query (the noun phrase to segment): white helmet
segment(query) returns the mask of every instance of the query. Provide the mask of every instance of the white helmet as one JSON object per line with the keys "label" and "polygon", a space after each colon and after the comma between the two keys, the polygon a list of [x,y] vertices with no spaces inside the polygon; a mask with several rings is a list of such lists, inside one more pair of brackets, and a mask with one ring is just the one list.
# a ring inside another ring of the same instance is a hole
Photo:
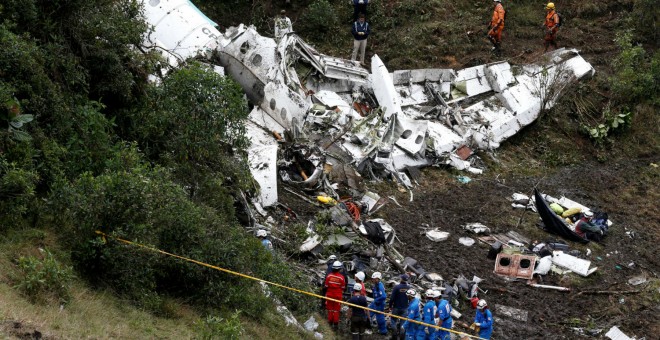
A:
{"label": "white helmet", "polygon": [[261,229],[257,231],[256,236],[259,237],[267,237],[267,232],[265,230]]}
{"label": "white helmet", "polygon": [[411,297],[415,297],[417,293],[416,292],[415,290],[411,288],[406,291],[406,295]]}
{"label": "white helmet", "polygon": [[480,299],[477,304],[477,309],[482,310],[486,307],[487,307],[487,303],[484,299]]}
{"label": "white helmet", "polygon": [[425,296],[431,298],[435,297],[435,291],[431,289],[429,289],[425,292]]}
{"label": "white helmet", "polygon": [[353,291],[357,291],[361,292],[362,288],[362,284],[358,283],[355,283],[353,287]]}
{"label": "white helmet", "polygon": [[339,261],[335,261],[332,265],[332,269],[341,269],[342,265],[343,264]]}
{"label": "white helmet", "polygon": [[441,297],[441,292],[438,290],[434,290],[434,298],[437,297]]}
{"label": "white helmet", "polygon": [[373,279],[380,279],[382,278],[382,274],[379,272],[374,272],[371,277]]}
{"label": "white helmet", "polygon": [[357,273],[356,272],[355,278],[358,280],[363,282],[365,278],[365,273],[361,271]]}
{"label": "white helmet", "polygon": [[330,260],[334,261],[337,260],[337,256],[333,254],[334,255],[331,255],[329,256],[328,261],[332,261]]}

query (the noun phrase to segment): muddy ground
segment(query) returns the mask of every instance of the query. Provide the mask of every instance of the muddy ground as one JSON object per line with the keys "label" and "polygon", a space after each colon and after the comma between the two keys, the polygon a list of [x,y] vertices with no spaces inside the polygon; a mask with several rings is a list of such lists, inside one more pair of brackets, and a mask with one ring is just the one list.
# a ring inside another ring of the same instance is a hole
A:
{"label": "muddy ground", "polygon": [[[486,280],[480,286],[489,292],[483,296],[491,306],[502,305],[529,311],[528,322],[521,322],[498,315],[497,307],[492,309],[496,319],[494,339],[571,339],[582,336],[571,328],[582,328],[586,333],[601,330],[600,337],[612,326],[616,325],[629,335],[646,336],[650,340],[660,333],[660,324],[655,316],[660,310],[660,286],[657,281],[660,268],[657,245],[660,240],[660,222],[655,204],[660,201],[657,185],[659,170],[650,165],[651,159],[638,159],[620,164],[584,164],[559,168],[542,174],[529,176],[494,168],[465,185],[458,182],[454,173],[445,169],[430,168],[425,170],[418,186],[413,189],[414,199],[410,202],[408,193],[402,193],[389,183],[381,183],[371,188],[384,196],[394,196],[401,207],[392,202],[375,214],[386,219],[396,230],[401,243],[395,241],[394,245],[403,255],[416,258],[427,271],[435,271],[448,280],[462,274],[469,278],[475,275]],[[515,192],[529,193],[534,186],[555,197],[565,196],[595,209],[608,212],[614,223],[607,238],[600,244],[581,245],[568,241],[572,249],[578,249],[585,253],[587,248],[592,250],[590,258],[599,269],[587,279],[574,274],[546,276],[543,283],[573,288],[569,293],[529,287],[523,282],[508,282],[493,273],[495,261],[487,258],[488,246],[478,242],[469,248],[458,243],[458,237],[471,236],[460,227],[466,223],[479,222],[490,227],[494,233],[513,230],[534,240],[561,239],[536,227],[539,220],[537,213],[512,208],[508,198]],[[313,216],[318,210],[296,197],[285,194],[281,201],[293,208],[303,220]],[[451,233],[448,240],[435,244],[423,236],[423,222]],[[637,274],[646,274],[651,282],[633,288],[626,281]],[[469,322],[475,313],[463,304],[457,308],[466,316],[461,320]],[[639,291],[639,293],[590,295],[590,291]],[[634,231],[634,237],[627,236],[626,231]]]}

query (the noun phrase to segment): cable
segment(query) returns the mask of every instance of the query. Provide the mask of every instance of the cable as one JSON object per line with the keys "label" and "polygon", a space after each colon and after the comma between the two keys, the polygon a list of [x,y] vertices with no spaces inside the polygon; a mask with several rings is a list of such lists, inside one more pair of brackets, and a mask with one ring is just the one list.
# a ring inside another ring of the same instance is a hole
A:
{"label": "cable", "polygon": [[115,236],[108,235],[105,233],[97,230],[95,233],[102,236],[105,239],[110,238],[126,244],[134,246],[193,263],[227,273],[233,275],[267,284],[299,293],[317,298],[335,302],[352,307],[358,308],[387,316],[414,323],[420,325],[450,332],[458,335],[465,336],[476,339],[482,339],[480,337],[430,324],[423,323],[423,322],[392,314],[357,305],[340,300],[333,299],[328,297],[309,292],[277,283],[268,281],[255,277],[206,263],[171,253],[155,248],[123,239]]}

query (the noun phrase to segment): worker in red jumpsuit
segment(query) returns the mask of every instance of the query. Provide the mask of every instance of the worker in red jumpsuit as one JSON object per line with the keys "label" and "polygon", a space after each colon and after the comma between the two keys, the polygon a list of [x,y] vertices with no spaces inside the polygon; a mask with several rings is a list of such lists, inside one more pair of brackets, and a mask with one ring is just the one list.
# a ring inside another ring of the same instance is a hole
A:
{"label": "worker in red jumpsuit", "polygon": [[[323,286],[326,288],[326,297],[341,301],[346,284],[345,277],[340,272],[342,267],[342,263],[338,261],[335,261],[332,266],[332,272],[327,275]],[[337,330],[339,325],[339,321],[341,304],[338,302],[326,300],[326,307],[328,315],[328,321],[333,328]]]}
{"label": "worker in red jumpsuit", "polygon": [[501,0],[494,0],[494,8],[492,17],[491,22],[489,26],[488,39],[492,42],[493,46],[492,51],[497,55],[499,55],[501,51],[501,44],[503,28],[504,28],[505,11],[501,3]]}

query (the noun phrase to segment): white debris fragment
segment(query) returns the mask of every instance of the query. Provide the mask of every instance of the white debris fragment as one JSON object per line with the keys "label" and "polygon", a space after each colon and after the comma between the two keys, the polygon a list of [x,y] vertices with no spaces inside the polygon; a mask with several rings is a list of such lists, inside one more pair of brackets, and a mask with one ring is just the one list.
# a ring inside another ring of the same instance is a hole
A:
{"label": "white debris fragment", "polygon": [[571,255],[563,253],[562,251],[553,251],[553,257],[552,262],[557,265],[561,267],[565,268],[580,275],[585,277],[588,276],[597,270],[599,268],[595,267],[590,269],[591,261],[581,259]]}
{"label": "white debris fragment", "polygon": [[469,237],[462,237],[460,238],[459,239],[459,243],[466,246],[470,246],[474,244],[475,242],[475,240]]}
{"label": "white debris fragment", "polygon": [[437,242],[444,241],[449,237],[450,233],[442,231],[441,232],[438,228],[427,231],[425,234],[428,239],[434,242]]}
{"label": "white debris fragment", "polygon": [[462,227],[466,230],[476,234],[490,234],[490,228],[480,223],[469,223]]}
{"label": "white debris fragment", "polygon": [[548,255],[538,260],[538,264],[535,269],[534,268],[533,274],[547,275],[550,270],[551,270],[552,266],[552,256]]}
{"label": "white debris fragment", "polygon": [[314,316],[310,316],[310,317],[303,325],[306,331],[312,332],[316,330],[318,328],[319,324],[315,319]]}
{"label": "white debris fragment", "polygon": [[608,338],[612,340],[633,340],[633,339],[629,337],[620,330],[617,326],[614,326],[604,335]]}

